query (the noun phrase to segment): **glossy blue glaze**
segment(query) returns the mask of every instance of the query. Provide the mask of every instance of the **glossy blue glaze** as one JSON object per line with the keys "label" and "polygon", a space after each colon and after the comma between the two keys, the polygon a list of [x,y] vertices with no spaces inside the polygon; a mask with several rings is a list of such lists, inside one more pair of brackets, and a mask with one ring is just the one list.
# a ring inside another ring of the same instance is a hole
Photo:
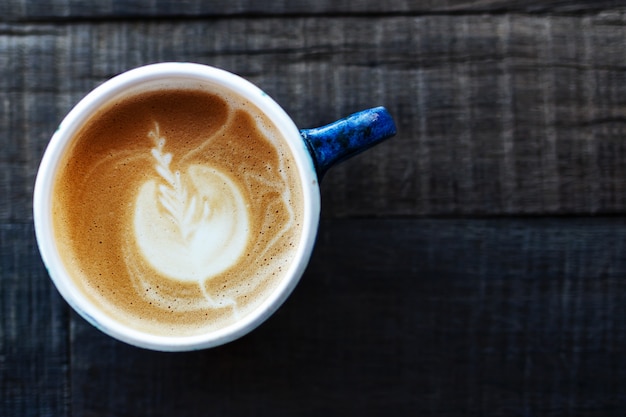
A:
{"label": "glossy blue glaze", "polygon": [[356,113],[325,126],[312,129],[304,129],[300,132],[313,158],[316,167],[318,178],[321,179],[325,173],[331,166],[365,150],[396,134],[395,124],[391,116],[384,107],[377,107]]}

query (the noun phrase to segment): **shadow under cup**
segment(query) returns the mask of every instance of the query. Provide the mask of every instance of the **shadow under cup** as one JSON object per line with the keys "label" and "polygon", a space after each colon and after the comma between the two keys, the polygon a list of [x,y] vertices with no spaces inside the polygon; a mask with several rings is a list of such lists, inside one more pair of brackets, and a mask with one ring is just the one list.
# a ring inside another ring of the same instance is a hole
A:
{"label": "shadow under cup", "polygon": [[[67,302],[86,320],[111,337],[139,347],[164,351],[196,350],[221,345],[245,335],[271,316],[292,292],[308,264],[315,241],[320,215],[319,182],[329,167],[396,134],[395,125],[384,107],[366,110],[320,128],[299,130],[280,106],[256,86],[234,74],[205,65],[186,63],[163,63],[140,67],[115,77],[93,90],[70,111],[54,134],[42,158],[35,185],[33,210],[36,236],[41,256],[55,285]],[[102,121],[113,130],[95,127]],[[112,294],[123,301],[114,304]],[[92,182],[100,176],[106,180]]]}

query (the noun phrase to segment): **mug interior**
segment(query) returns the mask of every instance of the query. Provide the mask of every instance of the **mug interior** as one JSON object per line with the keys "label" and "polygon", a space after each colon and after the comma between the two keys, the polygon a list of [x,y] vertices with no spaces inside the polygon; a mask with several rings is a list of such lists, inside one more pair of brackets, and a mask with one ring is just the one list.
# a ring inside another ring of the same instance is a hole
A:
{"label": "mug interior", "polygon": [[[205,65],[188,63],[163,63],[149,65],[132,70],[115,77],[96,88],[78,103],[66,116],[51,139],[42,159],[36,179],[34,191],[33,210],[36,238],[42,258],[52,280],[63,297],[83,318],[105,333],[132,345],[161,351],[180,351],[206,348],[223,344],[238,338],[253,330],[279,308],[296,286],[309,260],[315,240],[319,221],[320,205],[319,185],[313,162],[299,131],[291,119],[277,103],[255,85],[240,77],[226,71]],[[211,332],[190,336],[170,337],[151,334],[137,330],[114,319],[90,302],[74,283],[62,261],[53,234],[51,207],[53,186],[60,161],[67,150],[73,137],[93,113],[113,100],[140,91],[182,85],[213,91],[231,92],[251,102],[264,112],[285,139],[296,162],[301,182],[304,209],[302,231],[296,254],[285,276],[274,291],[256,309],[227,326]]]}

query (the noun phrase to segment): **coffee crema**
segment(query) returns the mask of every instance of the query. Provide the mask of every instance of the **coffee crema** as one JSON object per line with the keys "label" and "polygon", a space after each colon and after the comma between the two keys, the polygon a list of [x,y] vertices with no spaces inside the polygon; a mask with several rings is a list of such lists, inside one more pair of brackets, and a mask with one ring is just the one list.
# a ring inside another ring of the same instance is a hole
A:
{"label": "coffee crema", "polygon": [[115,319],[141,331],[159,335],[182,336],[198,334],[224,327],[242,317],[264,301],[284,276],[296,251],[301,234],[303,198],[296,164],[285,140],[263,113],[249,101],[231,94],[215,93],[200,88],[162,87],[153,90],[130,92],[96,112],[79,130],[65,154],[54,186],[52,210],[55,238],[63,261],[77,287],[101,309]]}

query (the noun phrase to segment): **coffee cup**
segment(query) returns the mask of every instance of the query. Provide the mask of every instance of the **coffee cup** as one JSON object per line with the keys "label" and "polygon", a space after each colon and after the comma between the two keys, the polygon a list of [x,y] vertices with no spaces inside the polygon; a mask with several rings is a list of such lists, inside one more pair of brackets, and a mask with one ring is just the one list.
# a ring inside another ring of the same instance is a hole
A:
{"label": "coffee cup", "polygon": [[320,180],[331,166],[395,134],[394,122],[384,107],[371,108],[320,128],[300,130],[276,102],[249,81],[221,69],[194,63],[157,63],[134,69],[108,80],[84,97],[67,115],[53,135],[41,161],[34,188],[33,209],[36,237],[42,259],[56,288],[73,309],[96,328],[117,339],[139,347],[163,351],[189,351],[217,346],[241,337],[260,325],[282,305],[302,276],[314,246],[320,215]]}

